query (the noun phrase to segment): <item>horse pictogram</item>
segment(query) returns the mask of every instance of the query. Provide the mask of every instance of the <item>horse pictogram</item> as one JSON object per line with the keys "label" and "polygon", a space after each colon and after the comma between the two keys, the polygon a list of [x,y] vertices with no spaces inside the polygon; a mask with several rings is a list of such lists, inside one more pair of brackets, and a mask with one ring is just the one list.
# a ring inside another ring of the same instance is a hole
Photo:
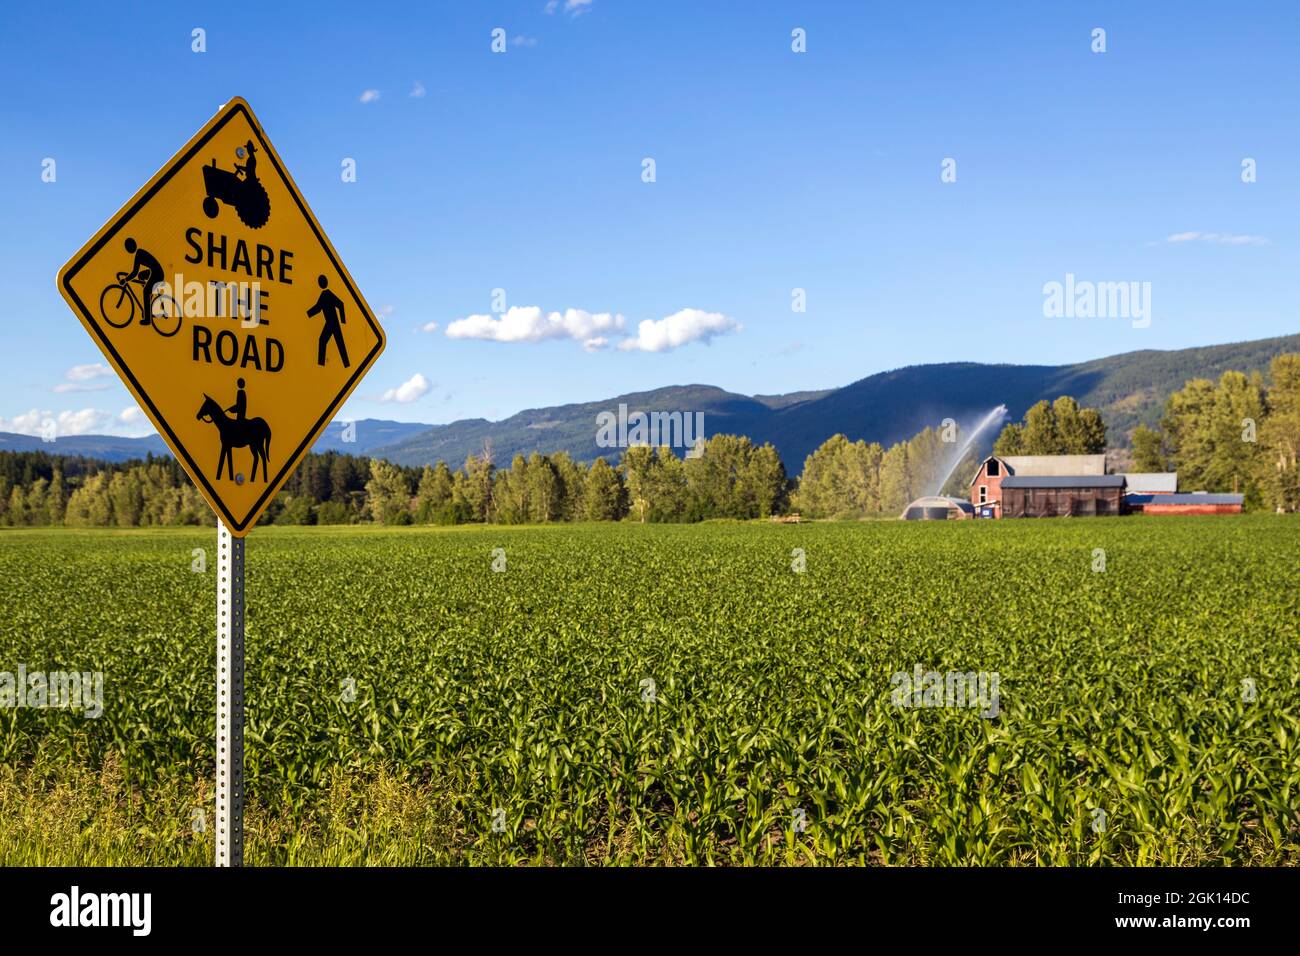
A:
{"label": "horse pictogram", "polygon": [[259,461],[262,465],[263,481],[269,480],[269,447],[272,430],[263,418],[245,418],[243,413],[246,406],[246,395],[243,388],[244,380],[240,378],[237,400],[230,410],[236,412],[233,417],[228,415],[222,404],[206,394],[195,418],[216,425],[220,435],[221,447],[216,478],[221,479],[224,467],[235,481],[240,481],[234,476],[233,449],[246,447],[250,449],[253,457],[249,481],[255,480]]}

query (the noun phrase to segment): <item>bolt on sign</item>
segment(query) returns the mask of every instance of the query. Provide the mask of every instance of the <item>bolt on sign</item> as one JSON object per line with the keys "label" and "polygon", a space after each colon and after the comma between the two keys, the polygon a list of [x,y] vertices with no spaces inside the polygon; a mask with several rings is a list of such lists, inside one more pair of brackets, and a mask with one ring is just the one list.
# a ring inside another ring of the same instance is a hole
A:
{"label": "bolt on sign", "polygon": [[385,347],[384,333],[247,103],[239,98],[229,101],[59,272],[60,291],[209,503],[236,537],[246,534]]}

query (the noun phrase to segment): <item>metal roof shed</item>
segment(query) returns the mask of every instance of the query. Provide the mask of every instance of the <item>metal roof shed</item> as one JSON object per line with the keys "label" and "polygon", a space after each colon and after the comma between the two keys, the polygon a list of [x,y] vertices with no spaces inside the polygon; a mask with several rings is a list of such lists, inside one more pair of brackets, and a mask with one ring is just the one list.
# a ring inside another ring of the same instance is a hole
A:
{"label": "metal roof shed", "polygon": [[1003,479],[1001,485],[1003,489],[1076,489],[1099,488],[1125,488],[1125,479],[1123,475],[1093,475],[1037,476],[1011,475]]}

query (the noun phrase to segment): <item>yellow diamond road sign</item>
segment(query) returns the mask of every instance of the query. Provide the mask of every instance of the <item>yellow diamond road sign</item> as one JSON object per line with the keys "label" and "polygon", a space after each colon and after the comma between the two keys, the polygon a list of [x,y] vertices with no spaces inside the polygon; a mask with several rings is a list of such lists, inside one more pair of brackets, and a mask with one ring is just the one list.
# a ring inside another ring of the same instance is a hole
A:
{"label": "yellow diamond road sign", "polygon": [[61,270],[57,282],[63,295],[218,515],[236,536],[245,535],[384,348],[385,335],[244,99],[230,100]]}

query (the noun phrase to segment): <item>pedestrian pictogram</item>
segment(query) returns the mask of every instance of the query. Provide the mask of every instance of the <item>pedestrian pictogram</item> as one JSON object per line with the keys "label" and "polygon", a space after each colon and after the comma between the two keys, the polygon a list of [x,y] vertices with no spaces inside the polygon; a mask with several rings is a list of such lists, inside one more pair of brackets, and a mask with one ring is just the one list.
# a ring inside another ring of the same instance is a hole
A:
{"label": "pedestrian pictogram", "polygon": [[324,315],[324,326],[318,344],[317,364],[322,366],[326,364],[327,346],[331,340],[335,342],[343,368],[349,367],[349,363],[340,323],[345,322],[345,303],[329,290],[327,277],[322,275],[318,277],[318,284],[322,291],[316,303],[307,312],[308,317],[320,313]]}
{"label": "pedestrian pictogram", "polygon": [[64,267],[57,282],[63,295],[231,533],[244,536],[383,350],[385,335],[246,102],[236,98],[225,105]]}

